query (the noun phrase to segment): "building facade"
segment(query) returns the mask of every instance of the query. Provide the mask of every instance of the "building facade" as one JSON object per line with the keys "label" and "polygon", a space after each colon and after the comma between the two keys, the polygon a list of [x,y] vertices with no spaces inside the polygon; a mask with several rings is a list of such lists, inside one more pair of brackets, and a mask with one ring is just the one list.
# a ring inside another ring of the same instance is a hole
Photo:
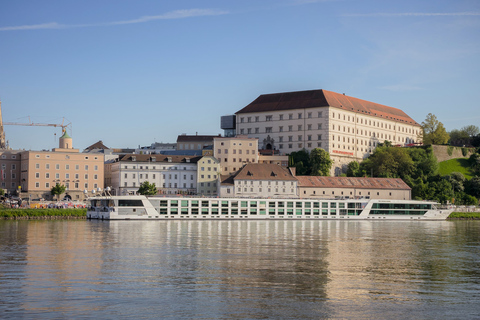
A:
{"label": "building facade", "polygon": [[330,153],[331,158],[334,162],[332,172],[337,175],[345,171],[348,163],[352,161],[360,161],[370,155],[378,144],[388,140],[394,145],[405,145],[421,143],[421,126],[401,110],[337,93],[324,90],[313,90],[309,91],[292,92],[262,95],[245,107],[236,113],[236,126],[237,134],[246,135],[251,138],[257,138],[260,142],[260,148],[278,150],[282,154],[286,154],[304,149],[310,151],[316,148],[321,148]]}
{"label": "building facade", "polygon": [[218,196],[219,191],[220,173],[221,170],[220,163],[215,157],[211,156],[203,156],[197,163],[197,195]]}
{"label": "building facade", "polygon": [[1,169],[0,177],[1,181],[0,183],[0,187],[4,192],[5,194],[14,195],[18,194],[21,190],[20,186],[21,166],[21,153],[24,151],[16,150],[0,150],[0,171]]}
{"label": "building facade", "polygon": [[238,135],[235,137],[215,137],[213,149],[214,157],[219,160],[221,167],[221,175],[230,174],[235,172],[241,168],[246,164],[251,163],[258,163],[258,139],[254,138],[250,138],[244,135]]}
{"label": "building facade", "polygon": [[177,141],[176,145],[177,151],[192,150],[201,152],[205,148],[209,146],[213,146],[213,142],[214,138],[218,137],[221,135],[214,136],[216,135],[190,135],[182,134],[177,137]]}
{"label": "building facade", "polygon": [[325,199],[340,198],[356,198],[360,197],[376,199],[407,200],[411,200],[411,189],[402,179],[396,178],[373,178],[351,177],[333,177],[311,176],[295,176],[298,180],[298,193],[300,198],[321,198]]}
{"label": "building facade", "polygon": [[270,197],[275,198],[297,198],[297,180],[289,169],[276,164],[268,164],[250,163],[243,166],[237,174],[229,176],[223,176],[220,197],[241,197],[266,198]]}
{"label": "building facade", "polygon": [[106,169],[107,173],[111,178],[111,187],[114,193],[120,195],[136,193],[143,182],[147,181],[156,185],[159,194],[195,194],[197,189],[197,161],[202,157],[170,156],[151,154],[127,154],[114,162],[106,164]]}

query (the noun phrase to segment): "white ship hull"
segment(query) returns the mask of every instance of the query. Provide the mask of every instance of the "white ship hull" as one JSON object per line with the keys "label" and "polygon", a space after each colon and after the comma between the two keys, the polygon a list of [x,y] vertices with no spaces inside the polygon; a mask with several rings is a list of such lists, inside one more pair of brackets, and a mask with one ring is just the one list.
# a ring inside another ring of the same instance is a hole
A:
{"label": "white ship hull", "polygon": [[442,209],[437,207],[437,203],[429,201],[361,199],[262,199],[230,198],[176,197],[115,196],[114,196],[89,198],[90,205],[87,212],[87,219],[122,220],[169,220],[173,219],[194,220],[202,220],[206,219],[215,220],[243,220],[247,219],[266,220],[278,219],[289,220],[303,219],[316,220],[328,219],[361,220],[445,220],[454,209],[448,208]]}

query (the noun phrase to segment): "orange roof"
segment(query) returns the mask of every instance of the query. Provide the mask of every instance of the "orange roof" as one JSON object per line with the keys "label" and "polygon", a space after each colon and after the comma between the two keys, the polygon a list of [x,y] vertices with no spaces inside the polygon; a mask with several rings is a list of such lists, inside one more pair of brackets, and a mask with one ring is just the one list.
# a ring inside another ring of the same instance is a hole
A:
{"label": "orange roof", "polygon": [[298,180],[298,187],[342,188],[374,189],[386,189],[409,190],[411,189],[401,178],[381,178],[347,177],[336,177],[314,176],[295,176]]}
{"label": "orange roof", "polygon": [[308,108],[325,107],[329,106],[357,113],[405,123],[408,124],[420,126],[416,121],[409,117],[406,113],[399,109],[356,98],[326,90],[315,90],[292,92],[269,94],[261,95],[251,103],[235,114],[277,111]]}

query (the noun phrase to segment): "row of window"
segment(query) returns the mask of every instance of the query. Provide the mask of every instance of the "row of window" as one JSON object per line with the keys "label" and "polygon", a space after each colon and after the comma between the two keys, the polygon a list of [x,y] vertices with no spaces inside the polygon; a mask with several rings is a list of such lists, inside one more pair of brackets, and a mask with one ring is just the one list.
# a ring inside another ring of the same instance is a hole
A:
{"label": "row of window", "polygon": [[[344,114],[337,113],[337,119],[341,120],[343,115],[343,121],[350,121],[355,122],[355,118],[357,123],[375,127],[388,129],[392,131],[392,124],[390,123],[385,123],[377,120],[377,121],[357,116],[352,116]],[[398,128],[399,132],[414,133],[418,135],[419,134],[418,130],[412,130],[412,128],[404,127],[406,126],[400,126],[400,124]],[[332,112],[332,118],[335,119],[335,112]],[[396,130],[397,126],[393,125],[393,130]],[[391,117],[392,120],[395,120],[400,121],[400,119],[394,119]],[[374,115],[377,116],[376,112]]]}
{"label": "row of window", "polygon": [[[177,183],[163,183],[162,186],[162,188],[178,188],[179,184]],[[124,182],[124,187],[128,188],[129,187],[134,188],[138,187],[136,183],[137,182],[132,182],[131,186],[128,185],[128,182]],[[187,187],[187,183],[182,183],[183,189],[186,189]],[[190,187],[188,188],[192,189],[194,188],[194,184],[192,183],[190,183]]]}
{"label": "row of window", "polygon": [[[56,184],[47,182],[45,184],[45,189],[49,189]],[[74,188],[73,190],[79,190],[80,184],[77,182],[76,182],[73,184]],[[66,190],[71,190],[70,187],[70,183],[68,182],[64,183]],[[89,189],[89,185],[88,183],[84,183],[83,187],[88,190]],[[35,182],[35,188],[40,188],[40,182]],[[98,184],[96,182],[94,185],[93,183],[93,188],[97,189],[98,188]]]}
{"label": "row of window", "polygon": [[[138,178],[141,179],[149,179],[150,175],[148,174],[138,174]],[[178,179],[179,174],[168,174],[168,179],[171,180],[173,176],[173,179]],[[137,178],[137,174],[135,173],[131,173],[133,174],[130,174],[132,179],[136,179]],[[128,173],[124,173],[124,178],[127,179],[129,178],[129,174]],[[156,179],[156,174],[151,174],[152,179]],[[165,180],[167,179],[167,175],[165,174],[163,174],[163,180]],[[183,180],[187,180],[187,175],[183,175]],[[190,175],[190,180],[194,180],[194,175]]]}
{"label": "row of window", "polygon": [[[47,154],[46,153],[45,158],[49,159],[51,155]],[[35,154],[35,158],[40,158],[40,155],[39,154]],[[89,156],[84,156],[85,161],[86,160],[89,160]],[[98,157],[97,156],[93,156],[94,160],[98,160]],[[66,159],[70,159],[70,156],[68,155],[65,156]],[[12,159],[16,159],[13,157],[12,155]],[[2,157],[3,159],[3,156]]]}
{"label": "row of window", "polygon": [[[248,184],[252,185],[254,184],[254,180],[248,180],[250,181],[244,180],[240,180],[235,182],[239,185],[248,185]],[[281,182],[281,186],[282,185],[284,186],[288,183],[285,181],[275,181],[275,185],[277,186],[280,185],[279,182]],[[262,181],[257,179],[258,185],[262,185]],[[290,186],[294,186],[296,184],[292,181],[290,181]],[[269,185],[269,187],[272,183],[272,181],[267,181],[267,185]]]}
{"label": "row of window", "polygon": [[[60,170],[60,164],[55,164],[55,170]],[[45,169],[50,169],[50,164],[48,163],[46,164],[45,165]],[[40,169],[40,164],[38,163],[36,163],[35,166],[36,169]],[[68,164],[66,164],[65,167],[66,170],[70,170],[70,165]],[[80,166],[78,164],[76,165],[75,166],[75,170],[79,170]],[[93,167],[96,172],[98,169],[98,165],[94,165]],[[84,168],[85,170],[89,170],[89,165],[85,165]]]}
{"label": "row of window", "polygon": [[[263,189],[261,187],[257,188],[250,188],[244,187],[243,190],[243,192],[251,192],[249,193],[259,192],[259,193],[263,192]],[[275,188],[274,191],[276,193],[281,193],[285,194],[287,189],[283,188],[284,189]],[[237,191],[238,193],[242,193],[242,188],[238,186]],[[291,194],[295,194],[295,190],[294,189],[290,189],[289,193]],[[271,188],[267,188],[267,192],[271,194],[272,190]],[[280,190],[282,191],[279,191]]]}
{"label": "row of window", "polygon": [[[247,128],[246,130],[246,134],[251,134],[253,133],[258,134],[260,133],[260,129],[261,128],[258,127],[254,128],[254,132],[252,132],[252,128]],[[274,133],[273,127],[265,127],[265,133]],[[293,132],[293,125],[288,125],[286,129],[289,129],[286,131],[290,132]],[[313,125],[311,124],[307,124],[307,130],[309,131],[313,130]],[[295,131],[303,131],[303,125],[297,125],[297,130]],[[322,130],[322,123],[318,123],[317,126],[317,130]],[[284,126],[279,126],[278,132],[284,132]],[[241,128],[240,130],[240,134],[245,134],[245,129]]]}
{"label": "row of window", "polygon": [[[295,115],[294,113],[290,113],[285,116],[284,114],[279,114],[278,120],[282,121],[283,120],[290,120],[297,119],[302,119],[303,117],[303,112],[299,112]],[[254,120],[254,122],[260,122],[261,120],[260,116],[250,117],[252,116],[248,116],[246,117],[240,117],[240,122],[243,123],[245,122],[250,123]],[[266,115],[264,121],[272,121],[274,120],[273,115]],[[313,112],[307,112],[307,118],[313,118],[314,114]],[[322,118],[323,117],[323,113],[324,112],[320,111],[316,114],[318,118]]]}
{"label": "row of window", "polygon": [[[39,179],[40,177],[40,173],[38,172],[35,173],[35,178]],[[46,179],[50,179],[50,173],[45,173],[45,177]],[[55,173],[55,179],[60,179],[60,175],[59,173]],[[70,179],[70,174],[68,173],[66,173],[64,177],[66,179]],[[94,181],[98,179],[98,175],[94,173],[93,177]],[[88,180],[89,176],[88,174],[84,174],[84,179],[87,180]],[[79,174],[75,174],[74,176],[75,178],[73,179],[79,179]]]}
{"label": "row of window", "polygon": [[[222,154],[222,149],[218,148],[217,151],[217,155]],[[230,149],[232,150],[232,154],[237,154],[237,149]],[[229,149],[224,149],[223,154],[228,154]],[[251,155],[256,154],[256,152],[255,150],[251,150]],[[242,149],[238,149],[238,154],[242,154]],[[250,150],[245,150],[245,151],[247,155],[250,154]]]}
{"label": "row of window", "polygon": [[[145,166],[139,165],[141,166],[134,165],[130,166],[128,165],[124,165],[124,169],[144,170],[157,170],[157,168],[156,166],[148,167],[150,166]],[[159,167],[158,170],[182,170],[178,168],[180,167],[175,166],[171,167],[162,166],[164,167]],[[191,166],[189,167],[185,166],[184,165],[183,170],[192,169],[196,168]]]}

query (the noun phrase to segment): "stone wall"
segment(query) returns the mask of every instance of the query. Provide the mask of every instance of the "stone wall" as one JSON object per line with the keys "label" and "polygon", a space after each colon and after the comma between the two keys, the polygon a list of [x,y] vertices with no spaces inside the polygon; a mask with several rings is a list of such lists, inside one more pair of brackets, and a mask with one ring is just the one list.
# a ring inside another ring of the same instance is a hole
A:
{"label": "stone wall", "polygon": [[[466,156],[463,155],[462,151],[462,147],[457,147],[442,145],[432,145],[433,150],[434,154],[436,157],[438,162],[440,162],[452,159],[459,158],[469,158],[474,151],[476,149],[472,148],[467,148],[468,152]],[[449,155],[449,151],[448,153],[449,147],[451,150],[451,155]]]}

